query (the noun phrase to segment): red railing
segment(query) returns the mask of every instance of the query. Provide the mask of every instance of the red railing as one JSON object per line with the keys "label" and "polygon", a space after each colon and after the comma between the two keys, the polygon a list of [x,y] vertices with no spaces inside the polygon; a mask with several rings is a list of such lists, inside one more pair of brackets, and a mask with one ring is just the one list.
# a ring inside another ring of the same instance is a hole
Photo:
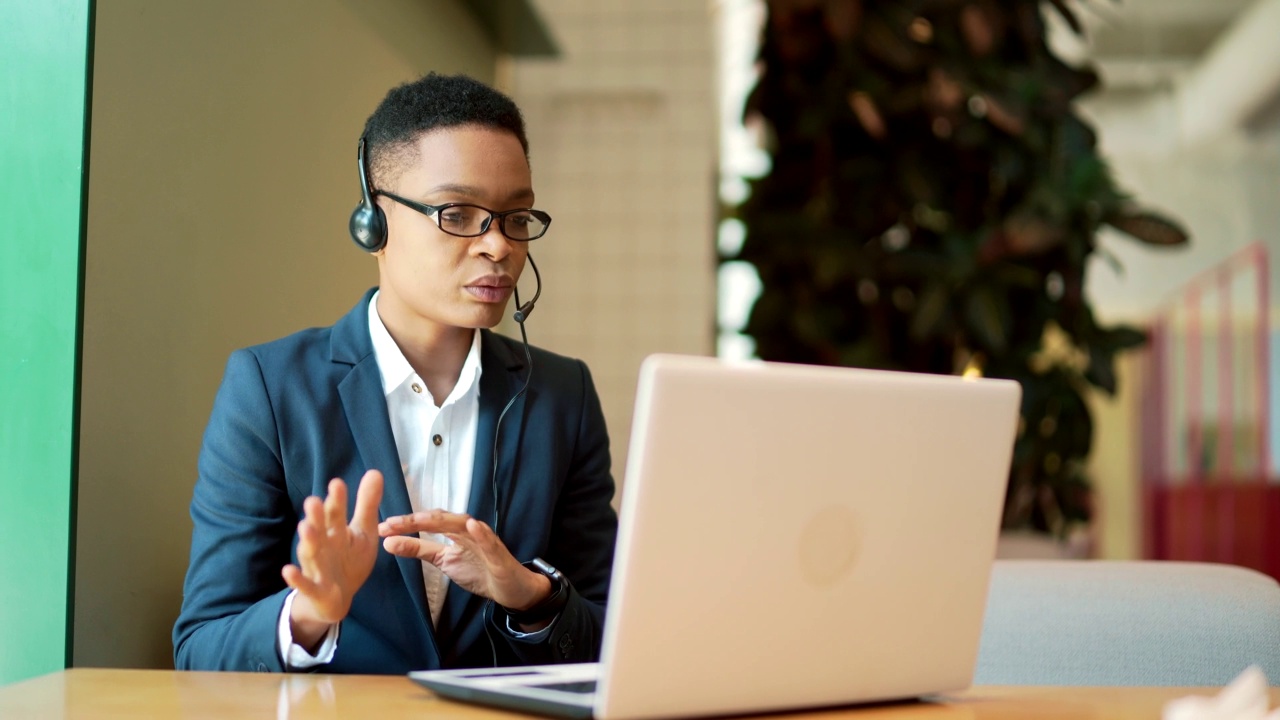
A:
{"label": "red railing", "polygon": [[1255,568],[1280,579],[1280,480],[1271,468],[1269,273],[1266,247],[1253,244],[1192,281],[1158,314],[1151,327],[1151,341],[1145,355],[1140,411],[1141,465],[1144,506],[1144,552],[1150,558],[1230,563]]}

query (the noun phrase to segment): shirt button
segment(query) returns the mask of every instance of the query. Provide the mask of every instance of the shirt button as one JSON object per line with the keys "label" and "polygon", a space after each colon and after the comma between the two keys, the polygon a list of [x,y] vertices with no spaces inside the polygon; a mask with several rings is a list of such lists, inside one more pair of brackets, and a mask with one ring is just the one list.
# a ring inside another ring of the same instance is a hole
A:
{"label": "shirt button", "polygon": [[435,446],[439,446],[442,445],[443,439],[441,435],[437,434],[433,436],[432,441]]}
{"label": "shirt button", "polygon": [[415,393],[419,394],[423,391],[421,385],[415,382],[411,386],[411,388]]}

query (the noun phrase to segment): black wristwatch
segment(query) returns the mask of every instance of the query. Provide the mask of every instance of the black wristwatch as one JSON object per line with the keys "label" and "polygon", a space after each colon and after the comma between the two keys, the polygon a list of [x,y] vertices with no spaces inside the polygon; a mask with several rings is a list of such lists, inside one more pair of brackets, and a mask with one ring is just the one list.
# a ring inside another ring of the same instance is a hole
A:
{"label": "black wristwatch", "polygon": [[563,610],[568,601],[569,591],[568,582],[560,571],[539,557],[521,564],[525,567],[547,577],[551,583],[551,593],[541,601],[523,611],[518,611],[502,606],[504,610],[513,623],[525,625],[533,625],[554,618]]}

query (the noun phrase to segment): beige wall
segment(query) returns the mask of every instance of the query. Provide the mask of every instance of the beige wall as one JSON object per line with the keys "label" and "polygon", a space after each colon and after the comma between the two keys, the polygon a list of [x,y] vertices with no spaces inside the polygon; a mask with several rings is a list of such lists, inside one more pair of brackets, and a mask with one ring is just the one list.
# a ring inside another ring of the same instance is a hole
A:
{"label": "beige wall", "polygon": [[713,32],[707,3],[684,0],[538,0],[563,53],[555,62],[522,58],[501,73],[528,121],[537,204],[555,217],[551,231],[532,248],[544,278],[544,295],[527,326],[532,343],[586,360],[598,386],[610,432],[616,481],[622,482],[638,369],[643,356],[656,351],[713,354],[715,313],[716,111]]}
{"label": "beige wall", "polygon": [[1139,456],[1141,437],[1138,423],[1143,377],[1141,352],[1128,352],[1118,358],[1116,368],[1119,390],[1113,398],[1093,389],[1086,395],[1094,425],[1093,449],[1088,460],[1087,476],[1093,481],[1095,510],[1093,555],[1099,559],[1116,560],[1140,559],[1143,555],[1142,538],[1143,515]]}
{"label": "beige wall", "polygon": [[466,73],[492,82],[496,57],[488,38],[460,0],[422,0],[103,0],[97,4],[86,275],[73,663],[82,666],[171,666],[170,631],[180,603],[191,530],[188,509],[200,440],[228,352],[312,325],[331,325],[376,279],[375,266],[349,241],[345,222],[358,197],[354,148],[365,118],[390,87],[431,70]]}

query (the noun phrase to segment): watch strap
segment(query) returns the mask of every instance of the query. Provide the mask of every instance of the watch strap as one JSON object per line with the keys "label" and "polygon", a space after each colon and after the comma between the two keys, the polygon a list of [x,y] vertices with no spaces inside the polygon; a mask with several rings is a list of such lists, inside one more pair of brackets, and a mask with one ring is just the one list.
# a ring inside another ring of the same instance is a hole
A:
{"label": "watch strap", "polygon": [[531,625],[552,619],[562,611],[568,602],[569,590],[568,583],[561,572],[540,558],[536,558],[521,565],[548,578],[551,583],[551,593],[545,598],[529,608],[519,611],[502,606],[504,611],[512,621],[518,624]]}

